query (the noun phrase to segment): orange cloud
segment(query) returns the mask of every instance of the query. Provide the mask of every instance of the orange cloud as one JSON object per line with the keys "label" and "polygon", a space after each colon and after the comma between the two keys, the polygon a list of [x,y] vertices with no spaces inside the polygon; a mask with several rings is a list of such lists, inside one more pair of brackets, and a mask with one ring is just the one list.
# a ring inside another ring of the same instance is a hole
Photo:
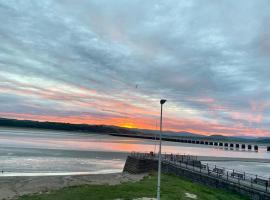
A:
{"label": "orange cloud", "polygon": [[[157,128],[156,125],[157,119],[149,118],[134,118],[126,117],[128,118],[120,117],[110,117],[100,118],[89,116],[47,116],[27,114],[7,113],[0,113],[2,117],[15,118],[19,119],[30,120],[34,119],[40,121],[49,121],[69,123],[80,124],[95,124],[112,125],[125,127],[129,128],[133,128],[150,129],[154,130]],[[172,131],[188,131],[194,133],[206,135],[216,134],[231,135],[238,135],[261,136],[270,136],[270,131],[262,129],[254,128],[250,128],[239,125],[228,126],[217,123],[210,123],[206,121],[198,120],[190,120],[182,119],[180,120],[176,119],[164,118],[164,129]]]}

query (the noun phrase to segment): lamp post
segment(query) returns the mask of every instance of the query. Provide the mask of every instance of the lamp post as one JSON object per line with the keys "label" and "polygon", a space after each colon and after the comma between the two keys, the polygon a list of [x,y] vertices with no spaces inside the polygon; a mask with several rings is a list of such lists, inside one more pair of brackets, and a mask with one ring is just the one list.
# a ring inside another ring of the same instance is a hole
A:
{"label": "lamp post", "polygon": [[158,164],[158,176],[157,191],[157,200],[160,200],[160,187],[161,171],[161,154],[162,138],[162,127],[163,111],[163,105],[166,101],[165,99],[161,99],[160,101],[161,107],[160,123],[160,136],[159,149]]}

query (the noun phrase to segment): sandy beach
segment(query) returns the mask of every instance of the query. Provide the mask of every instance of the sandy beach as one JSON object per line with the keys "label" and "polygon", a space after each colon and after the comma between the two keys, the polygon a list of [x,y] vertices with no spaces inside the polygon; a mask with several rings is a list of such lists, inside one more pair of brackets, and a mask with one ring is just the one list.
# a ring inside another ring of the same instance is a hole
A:
{"label": "sandy beach", "polygon": [[49,192],[47,191],[56,190],[65,187],[82,185],[93,184],[105,184],[114,185],[119,184],[125,182],[135,182],[141,180],[146,174],[133,175],[125,173],[115,173],[113,174],[101,174],[87,175],[65,176],[60,176],[26,177],[0,177],[0,200],[9,199],[15,199],[22,195],[40,193]]}

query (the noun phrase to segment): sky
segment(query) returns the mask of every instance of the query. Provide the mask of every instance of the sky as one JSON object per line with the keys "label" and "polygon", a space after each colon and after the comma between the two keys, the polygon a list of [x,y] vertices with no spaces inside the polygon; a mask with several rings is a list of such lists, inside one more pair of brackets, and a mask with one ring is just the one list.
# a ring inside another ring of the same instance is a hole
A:
{"label": "sky", "polygon": [[185,131],[209,135],[214,134],[256,136],[270,136],[270,0],[221,0],[217,1],[211,0],[132,0],[0,0],[0,117],[32,120],[114,125],[133,128],[157,129],[160,112],[159,99],[164,98],[168,100],[164,106],[164,130]]}

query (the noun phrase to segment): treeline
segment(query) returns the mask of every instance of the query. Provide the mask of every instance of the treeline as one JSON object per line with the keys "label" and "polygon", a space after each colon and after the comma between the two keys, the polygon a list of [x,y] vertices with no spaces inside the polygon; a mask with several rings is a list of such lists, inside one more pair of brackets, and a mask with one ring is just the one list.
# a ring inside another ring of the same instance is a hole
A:
{"label": "treeline", "polygon": [[0,118],[0,126],[10,127],[25,128],[31,128],[46,129],[53,130],[74,131],[89,132],[104,133],[108,134],[111,133],[132,134],[137,133],[134,131],[125,129],[125,128],[111,126],[99,125],[76,124],[65,123],[51,122],[42,122],[26,120],[22,120],[10,119]]}

